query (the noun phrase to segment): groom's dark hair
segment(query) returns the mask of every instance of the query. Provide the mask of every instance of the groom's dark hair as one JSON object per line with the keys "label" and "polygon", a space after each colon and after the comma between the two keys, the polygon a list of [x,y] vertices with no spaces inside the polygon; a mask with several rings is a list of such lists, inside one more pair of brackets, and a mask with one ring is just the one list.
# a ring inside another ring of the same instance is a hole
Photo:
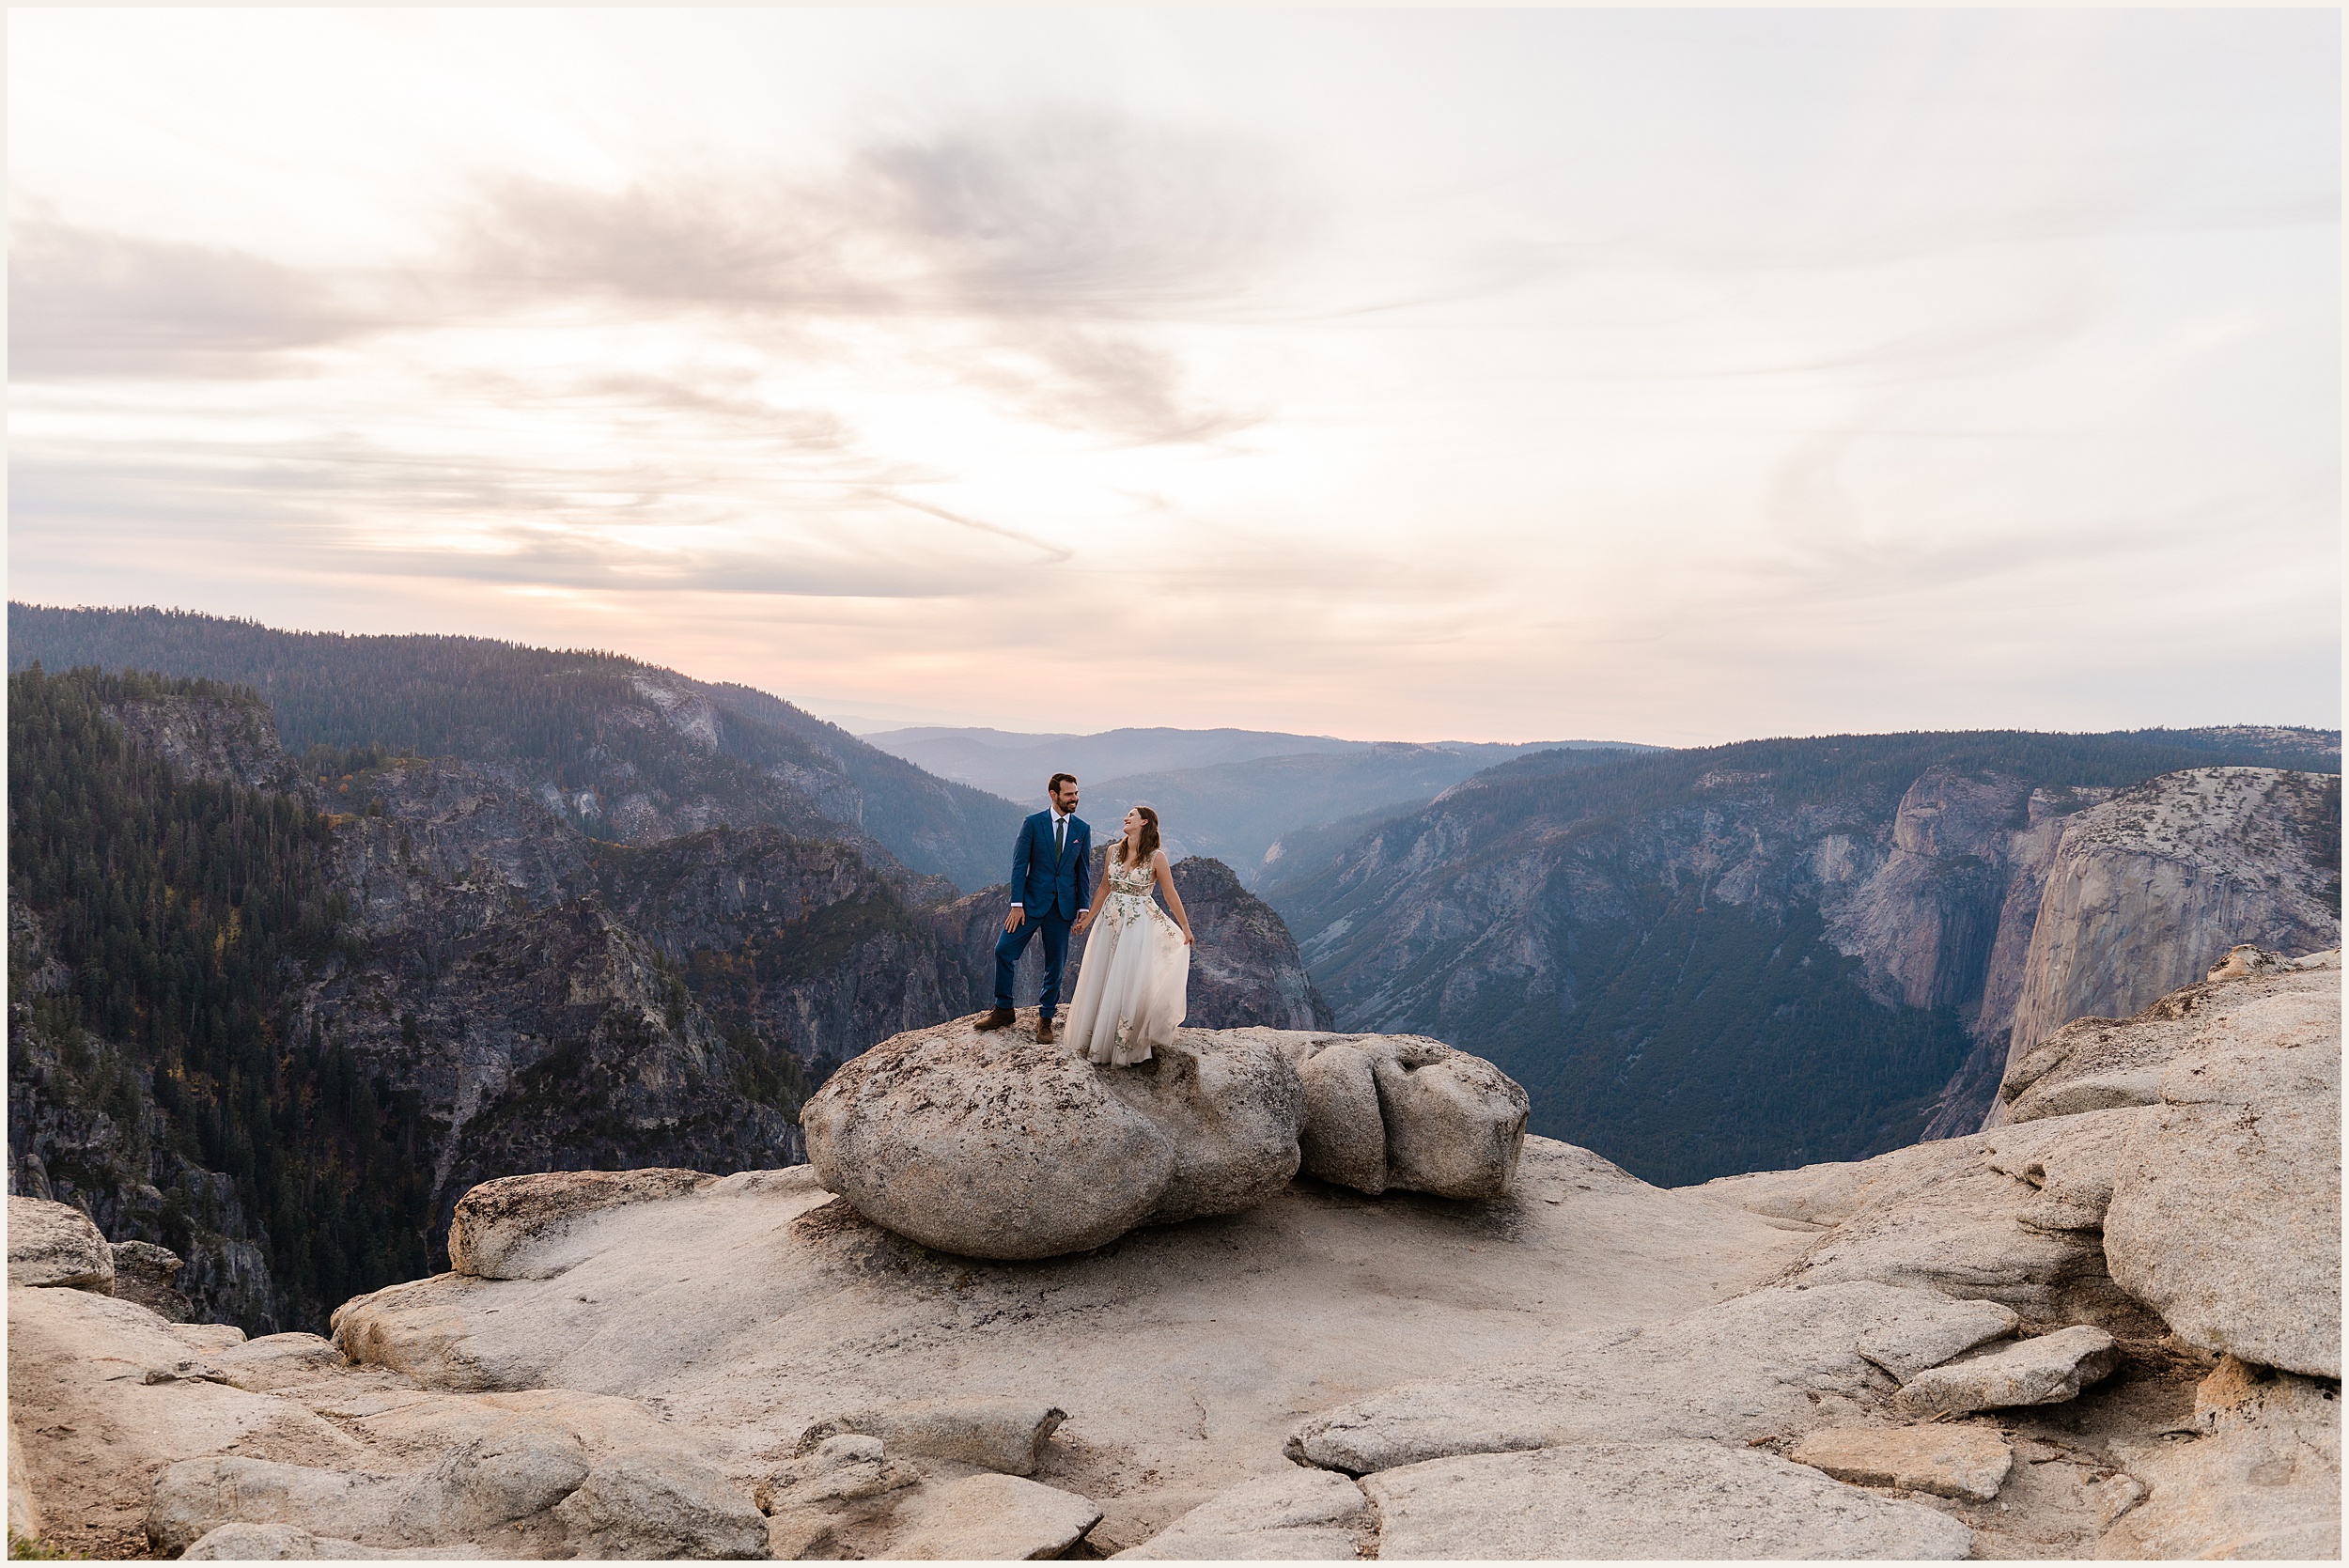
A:
{"label": "groom's dark hair", "polygon": [[1078,782],[1075,775],[1066,772],[1055,772],[1048,783],[1048,795],[1056,797],[1061,785],[1065,783],[1074,784]]}

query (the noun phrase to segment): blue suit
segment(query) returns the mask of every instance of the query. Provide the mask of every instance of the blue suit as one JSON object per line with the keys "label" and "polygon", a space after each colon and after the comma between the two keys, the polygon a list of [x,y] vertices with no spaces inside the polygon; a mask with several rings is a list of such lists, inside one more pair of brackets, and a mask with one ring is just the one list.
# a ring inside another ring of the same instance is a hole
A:
{"label": "blue suit", "polygon": [[1043,1019],[1052,1019],[1057,1009],[1072,924],[1078,912],[1089,904],[1090,826],[1072,815],[1056,853],[1052,813],[1047,810],[1024,820],[1015,846],[1011,881],[1014,899],[1022,904],[1026,918],[1017,930],[1003,932],[996,943],[995,1003],[1000,1009],[1012,1007],[1015,966],[1033,937],[1040,933],[1044,942],[1045,968],[1038,1012]]}

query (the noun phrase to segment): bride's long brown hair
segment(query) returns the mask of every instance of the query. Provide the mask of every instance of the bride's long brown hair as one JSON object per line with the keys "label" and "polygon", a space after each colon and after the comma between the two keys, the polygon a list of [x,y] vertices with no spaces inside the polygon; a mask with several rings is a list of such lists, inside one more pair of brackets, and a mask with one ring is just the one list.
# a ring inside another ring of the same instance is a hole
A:
{"label": "bride's long brown hair", "polygon": [[1137,846],[1140,860],[1131,862],[1127,858],[1128,846],[1122,835],[1118,846],[1119,862],[1121,866],[1147,862],[1160,846],[1158,814],[1147,805],[1138,805],[1134,809],[1144,819]]}

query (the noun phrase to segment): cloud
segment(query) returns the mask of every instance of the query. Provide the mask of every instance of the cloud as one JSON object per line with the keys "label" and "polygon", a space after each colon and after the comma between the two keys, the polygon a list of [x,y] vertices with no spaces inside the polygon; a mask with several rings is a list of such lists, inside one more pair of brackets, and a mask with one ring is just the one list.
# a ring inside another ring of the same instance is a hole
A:
{"label": "cloud", "polygon": [[1132,442],[1204,442],[1252,422],[1252,413],[1197,403],[1180,356],[1153,334],[1156,328],[1237,311],[1314,232],[1314,212],[1268,149],[1241,139],[1170,130],[1099,114],[1066,112],[863,147],[824,177],[761,169],[665,168],[612,190],[502,175],[485,177],[451,225],[455,265],[474,287],[520,304],[567,295],[670,311],[705,310],[806,349],[817,330],[875,320],[941,328],[926,351],[965,381],[1045,422]]}
{"label": "cloud", "polygon": [[339,301],[319,278],[247,254],[93,230],[50,220],[14,222],[9,240],[9,349],[11,374],[19,379],[54,380],[97,377],[229,379],[286,373],[288,351],[318,348],[375,330],[381,322]]}
{"label": "cloud", "polygon": [[346,436],[223,450],[198,445],[150,444],[133,457],[110,446],[53,441],[19,453],[9,466],[10,552],[18,561],[70,557],[96,528],[123,550],[174,555],[203,540],[199,554],[226,563],[244,558],[270,567],[589,591],[613,598],[677,592],[923,599],[999,590],[1069,553],[1017,532],[905,497],[888,487],[812,480],[779,505],[773,493],[746,492],[733,474],[616,460],[596,468],[550,467],[502,453],[417,456]]}
{"label": "cloud", "polygon": [[760,395],[758,373],[747,367],[696,365],[669,371],[640,369],[578,371],[570,366],[532,375],[505,370],[470,368],[443,373],[435,379],[451,395],[535,407],[658,417],[675,416],[706,425],[713,421],[731,431],[762,435],[797,455],[853,457],[861,451],[861,436],[841,415],[828,410],[778,404]]}
{"label": "cloud", "polygon": [[1066,112],[870,147],[857,160],[872,219],[927,256],[935,278],[965,305],[1014,317],[1138,318],[1226,303],[1247,293],[1313,225],[1308,207],[1265,147],[1252,141],[1153,127],[1101,113]]}

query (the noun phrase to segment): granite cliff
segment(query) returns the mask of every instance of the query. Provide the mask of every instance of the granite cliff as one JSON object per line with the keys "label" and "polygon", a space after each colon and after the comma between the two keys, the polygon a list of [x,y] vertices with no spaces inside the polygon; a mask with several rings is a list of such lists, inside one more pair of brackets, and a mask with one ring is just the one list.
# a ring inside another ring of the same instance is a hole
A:
{"label": "granite cliff", "polygon": [[[2314,731],[2097,737],[2004,735],[1859,737],[1764,742],[1562,768],[1536,755],[1474,776],[1421,810],[1369,828],[1310,873],[1268,885],[1342,1028],[1425,1032],[1490,1055],[1533,1094],[1535,1129],[1588,1142],[1654,1179],[1672,1180],[1885,1149],[1974,1129],[1989,1108],[2021,1009],[2026,1032],[2126,984],[2132,1008],[2242,939],[2304,952],[2338,941],[2338,774],[2186,765],[2281,755],[2338,768],[2336,738]],[[2075,959],[2069,932],[2092,926],[2087,869],[2121,865],[2105,841],[2140,815],[2139,786],[2172,803],[2147,822],[2201,814],[2192,845],[2146,844],[2177,889],[2161,953],[2091,935]],[[2148,779],[2237,777],[2225,792]],[[2039,1001],[2061,969],[2068,990]]]}
{"label": "granite cliff", "polygon": [[2267,768],[2211,768],[2163,775],[2078,814],[2065,824],[2041,880],[2045,885],[2017,980],[2005,1065],[2020,1060],[2054,1031],[2083,1016],[2127,1017],[2200,974],[2226,946],[2248,942],[2295,955],[2339,945],[2341,778]]}
{"label": "granite cliff", "polygon": [[[1528,1136],[1503,1193],[1465,1202],[1299,1178],[1237,1211],[1144,1227],[1077,1255],[988,1262],[910,1244],[832,1195],[807,1166],[723,1176],[667,1169],[529,1177],[469,1196],[456,1269],[346,1302],[329,1338],[173,1324],[114,1296],[106,1244],[73,1210],[10,1201],[11,1528],[69,1550],[292,1556],[1298,1559],[2331,1557],[2340,1553],[2340,958],[2245,949],[2129,1020],[2080,1019],[2044,1041],[2000,1088],[2012,1126],[1876,1156],[1664,1191],[1575,1146]],[[966,1203],[1027,1201],[1015,1147],[964,1170]],[[1187,1032],[1194,1058],[1263,1057],[1266,1032]],[[1301,1060],[1379,1042],[1281,1036]],[[1097,1069],[1111,1095],[1149,1093]]]}

